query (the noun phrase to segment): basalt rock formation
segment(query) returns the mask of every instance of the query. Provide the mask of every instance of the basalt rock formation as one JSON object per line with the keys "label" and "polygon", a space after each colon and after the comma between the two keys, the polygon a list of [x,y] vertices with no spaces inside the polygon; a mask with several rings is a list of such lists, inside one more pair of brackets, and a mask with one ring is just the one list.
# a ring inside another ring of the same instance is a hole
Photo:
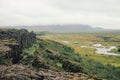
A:
{"label": "basalt rock formation", "polygon": [[21,60],[23,56],[22,55],[22,49],[26,47],[28,47],[34,43],[36,39],[36,35],[32,32],[28,32],[27,30],[23,29],[19,30],[13,29],[0,29],[0,64],[8,65],[12,64],[16,64],[17,63]]}
{"label": "basalt rock formation", "polygon": [[19,30],[13,29],[4,29],[6,30],[0,29],[0,40],[16,40],[17,42],[18,44],[19,42],[19,46],[20,44],[22,48],[28,47],[30,45],[35,42],[36,38],[36,35],[32,32],[28,32],[27,30],[23,29]]}

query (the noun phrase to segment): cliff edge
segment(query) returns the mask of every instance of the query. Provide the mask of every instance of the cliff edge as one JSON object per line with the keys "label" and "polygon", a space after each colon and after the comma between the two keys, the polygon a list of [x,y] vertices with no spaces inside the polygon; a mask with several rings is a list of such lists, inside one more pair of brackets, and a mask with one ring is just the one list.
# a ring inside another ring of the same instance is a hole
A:
{"label": "cliff edge", "polygon": [[36,35],[32,32],[28,32],[27,30],[23,29],[19,30],[13,29],[0,29],[0,64],[8,65],[12,64],[16,64],[17,63],[21,60],[23,56],[22,55],[22,49],[28,47],[33,44],[36,40]]}

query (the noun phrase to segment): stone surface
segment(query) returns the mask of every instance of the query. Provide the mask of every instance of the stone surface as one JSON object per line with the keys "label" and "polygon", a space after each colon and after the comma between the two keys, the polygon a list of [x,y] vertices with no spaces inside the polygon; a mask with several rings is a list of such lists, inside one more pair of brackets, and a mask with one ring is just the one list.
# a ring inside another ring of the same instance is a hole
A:
{"label": "stone surface", "polygon": [[32,68],[26,67],[28,66],[20,65],[13,65],[11,66],[0,66],[0,80],[99,80],[99,79],[91,77],[87,75],[80,73],[75,73],[61,72],[57,72],[45,69],[36,70]]}
{"label": "stone surface", "polygon": [[27,30],[23,29],[19,30],[13,29],[0,29],[0,57],[1,59],[0,64],[9,65],[10,65],[10,63],[16,64],[17,63],[21,60],[23,56],[22,57],[23,53],[22,55],[22,49],[28,47],[33,44],[36,40],[36,35],[32,32],[28,32]]}
{"label": "stone surface", "polygon": [[24,48],[29,46],[30,45],[35,42],[36,38],[36,35],[32,32],[28,32],[27,30],[23,29],[19,30],[13,29],[7,29],[3,30],[5,29],[0,29],[0,40],[16,40],[17,42],[18,43]]}

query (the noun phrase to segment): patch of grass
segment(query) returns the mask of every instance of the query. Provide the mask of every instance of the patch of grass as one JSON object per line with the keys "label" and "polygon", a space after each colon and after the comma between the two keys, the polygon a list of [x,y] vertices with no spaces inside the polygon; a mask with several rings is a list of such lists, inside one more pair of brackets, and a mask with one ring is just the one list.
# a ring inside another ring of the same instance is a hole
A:
{"label": "patch of grass", "polygon": [[61,69],[62,69],[63,64],[58,62],[57,61],[56,66]]}

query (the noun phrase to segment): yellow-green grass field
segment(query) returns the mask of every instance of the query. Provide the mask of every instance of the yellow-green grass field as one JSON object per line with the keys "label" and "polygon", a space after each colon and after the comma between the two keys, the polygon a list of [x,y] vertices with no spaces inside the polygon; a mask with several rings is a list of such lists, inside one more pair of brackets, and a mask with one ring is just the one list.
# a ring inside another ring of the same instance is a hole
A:
{"label": "yellow-green grass field", "polygon": [[[86,34],[78,34],[80,33],[74,34],[66,34],[60,33],[62,34],[48,34],[41,36],[37,36],[39,37],[48,39],[56,41],[61,43],[65,45],[72,46],[70,47],[74,48],[75,52],[80,53],[82,57],[86,57],[96,60],[94,61],[98,61],[104,64],[109,64],[113,65],[117,67],[120,67],[120,56],[116,56],[104,55],[95,53],[95,50],[97,49],[93,48],[85,47],[80,47],[83,46],[93,46],[93,44],[99,43],[105,46],[105,47],[112,46],[120,46],[120,35],[104,35],[100,34],[102,35],[98,34],[100,35]],[[106,39],[109,41],[104,41],[106,40],[101,37],[107,37],[105,36],[109,37]]]}

